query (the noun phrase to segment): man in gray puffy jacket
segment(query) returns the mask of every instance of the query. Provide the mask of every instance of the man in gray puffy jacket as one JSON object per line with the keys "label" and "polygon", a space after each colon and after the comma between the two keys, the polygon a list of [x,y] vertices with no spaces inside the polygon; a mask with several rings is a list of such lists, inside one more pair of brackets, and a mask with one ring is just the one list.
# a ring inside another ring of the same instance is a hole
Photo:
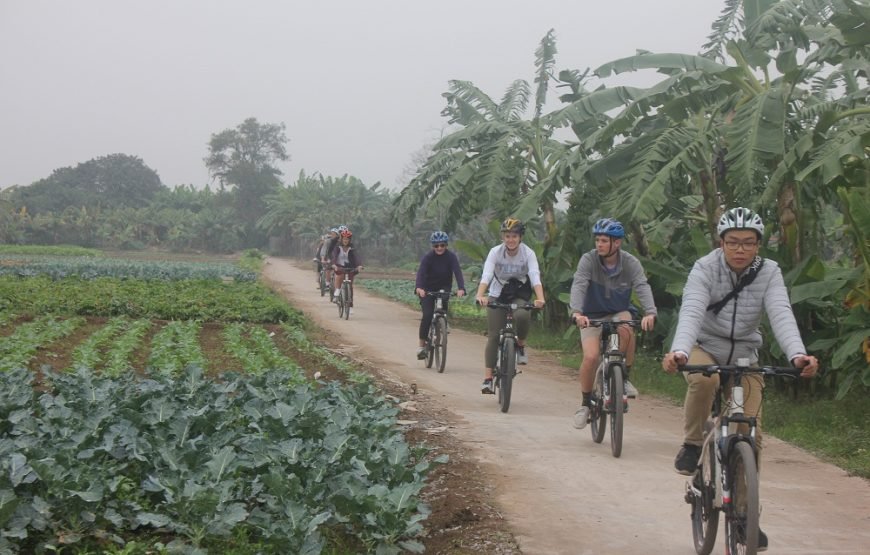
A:
{"label": "man in gray puffy jacket", "polygon": [[[721,241],[721,246],[695,262],[684,288],[678,323],[671,349],[661,364],[667,372],[673,373],[683,364],[712,364],[731,365],[741,358],[749,359],[750,364],[757,364],[762,338],[759,328],[763,312],[766,312],[778,344],[794,366],[803,369],[801,376],[813,377],[818,369],[818,359],[807,354],[796,323],[780,269],[775,261],[757,256],[764,229],[763,222],[758,214],[747,208],[733,208],[722,215],[717,228]],[[688,387],[684,405],[684,442],[675,460],[675,469],[680,474],[691,475],[696,469],[703,439],[703,425],[710,413],[714,396],[719,380],[719,375],[687,374]],[[761,411],[763,380],[760,374],[745,376],[743,382],[745,393],[744,411],[747,416],[757,416],[757,447],[761,450]],[[767,537],[759,530],[759,551],[767,548]]]}

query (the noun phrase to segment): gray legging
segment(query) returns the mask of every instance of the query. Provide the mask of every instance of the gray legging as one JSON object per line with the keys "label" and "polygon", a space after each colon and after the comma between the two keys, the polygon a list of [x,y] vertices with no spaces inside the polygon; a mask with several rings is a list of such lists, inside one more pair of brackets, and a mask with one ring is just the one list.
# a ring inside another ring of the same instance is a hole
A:
{"label": "gray legging", "polygon": [[[496,363],[499,337],[499,333],[505,324],[507,316],[507,309],[497,308],[499,309],[487,308],[488,336],[485,352],[485,368],[494,368]],[[514,327],[517,338],[524,340],[528,334],[531,318],[530,310],[514,310]],[[494,297],[490,297],[490,301],[496,300]]]}

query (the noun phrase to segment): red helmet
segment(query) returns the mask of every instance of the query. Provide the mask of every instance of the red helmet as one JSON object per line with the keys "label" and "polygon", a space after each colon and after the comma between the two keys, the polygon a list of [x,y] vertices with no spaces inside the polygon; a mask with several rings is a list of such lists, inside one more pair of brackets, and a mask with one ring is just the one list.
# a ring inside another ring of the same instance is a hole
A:
{"label": "red helmet", "polygon": [[340,232],[340,237],[345,238],[352,238],[353,234],[349,229],[345,229]]}

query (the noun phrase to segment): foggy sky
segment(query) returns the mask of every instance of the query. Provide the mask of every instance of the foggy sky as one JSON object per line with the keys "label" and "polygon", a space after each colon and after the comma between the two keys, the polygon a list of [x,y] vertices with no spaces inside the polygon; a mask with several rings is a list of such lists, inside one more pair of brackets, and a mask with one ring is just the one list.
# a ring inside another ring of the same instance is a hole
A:
{"label": "foggy sky", "polygon": [[[190,184],[200,187],[211,182],[203,162],[211,135],[255,116],[262,123],[286,123],[290,161],[281,165],[285,182],[293,182],[300,170],[336,177],[347,174],[395,188],[414,154],[439,137],[447,122],[440,116],[449,79],[470,80],[497,101],[513,79],[534,80],[534,53],[546,31],[556,29],[556,69],[583,69],[634,54],[637,49],[664,52],[698,53],[724,4],[723,0],[433,0],[238,0],[82,0],[76,1],[0,0],[0,186],[25,185],[49,175],[54,170],[115,152],[138,156],[169,186]],[[660,77],[650,73],[607,79],[608,84],[650,85]],[[558,107],[557,93],[552,93],[546,109]]]}

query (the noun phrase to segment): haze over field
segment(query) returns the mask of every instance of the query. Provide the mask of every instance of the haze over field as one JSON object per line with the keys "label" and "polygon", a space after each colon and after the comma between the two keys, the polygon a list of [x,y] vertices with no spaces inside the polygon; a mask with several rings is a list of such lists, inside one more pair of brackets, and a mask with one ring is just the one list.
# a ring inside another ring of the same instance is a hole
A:
{"label": "haze over field", "polygon": [[[515,0],[412,2],[401,0],[309,2],[167,1],[136,3],[96,0],[74,2],[0,0],[0,187],[29,184],[60,168],[116,152],[139,156],[170,186],[181,184],[206,185],[210,178],[203,162],[210,136],[254,116],[261,122],[286,123],[291,160],[281,166],[288,181],[301,170],[336,176],[353,174],[367,183],[398,187],[413,155],[438,137],[446,122],[440,115],[449,79],[470,80],[497,100],[514,79],[533,80],[535,48],[549,29],[557,31],[557,69],[583,69],[634,54],[636,49],[692,53],[699,51],[724,2],[711,0],[697,2],[620,0],[605,1],[545,0],[532,4]],[[655,75],[630,75],[636,84],[652,84]]]}

